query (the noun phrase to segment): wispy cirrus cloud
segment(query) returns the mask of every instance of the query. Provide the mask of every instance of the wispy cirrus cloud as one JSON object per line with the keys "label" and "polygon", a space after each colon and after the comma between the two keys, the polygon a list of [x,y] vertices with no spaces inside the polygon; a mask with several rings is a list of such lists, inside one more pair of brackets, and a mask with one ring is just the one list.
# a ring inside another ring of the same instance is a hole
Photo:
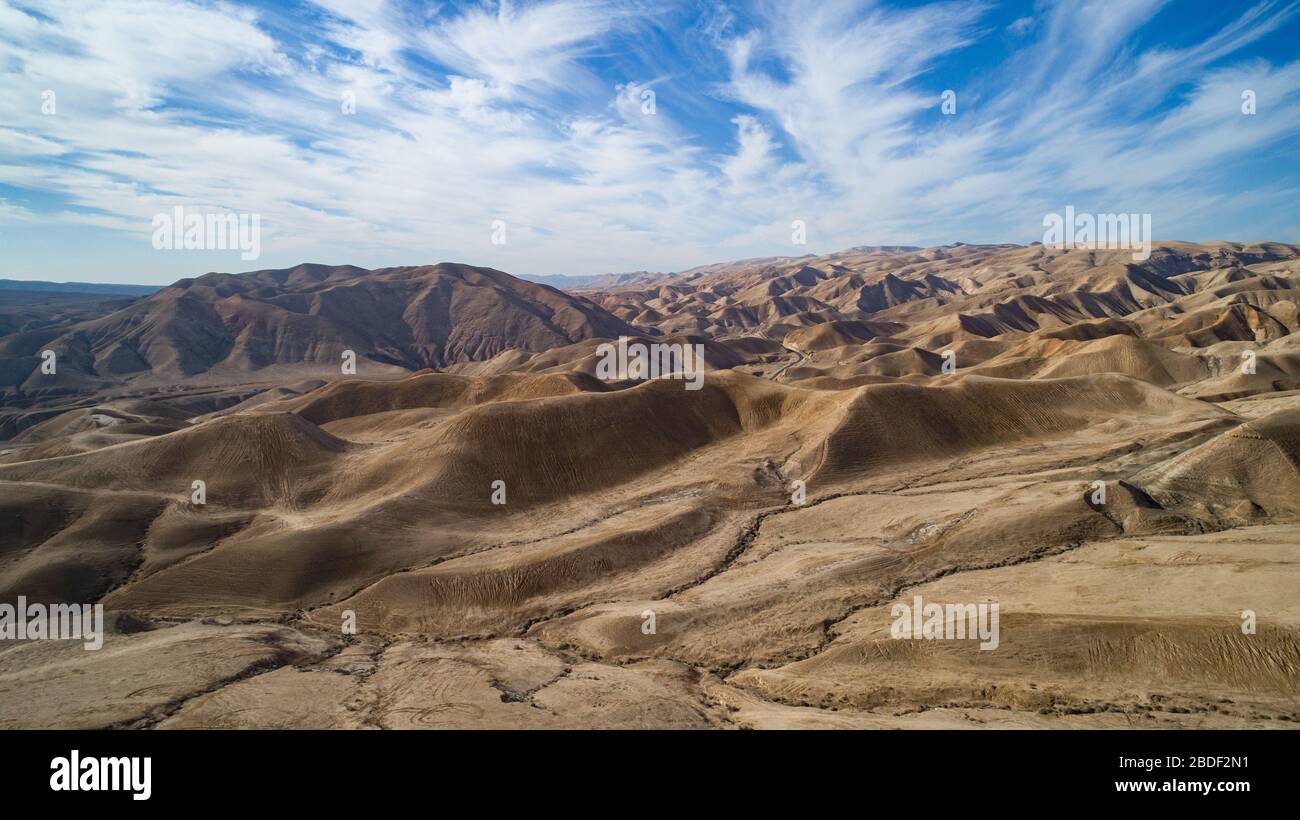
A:
{"label": "wispy cirrus cloud", "polygon": [[[8,250],[1,275],[76,277],[80,257],[58,251],[83,246],[117,279],[166,281],[214,267],[244,268],[234,256],[190,258],[148,253],[151,216],[178,204],[262,213],[264,265],[316,260],[378,265],[457,259],[523,273],[587,273],[625,269],[673,269],[729,257],[824,251],[867,242],[1028,241],[1038,237],[1042,213],[1065,205],[1154,213],[1157,234],[1168,238],[1300,239],[1291,201],[1300,124],[1300,61],[1282,45],[1297,29],[1295,3],[1268,2],[1228,11],[1201,32],[1160,0],[998,7],[978,1],[901,6],[883,2],[641,3],[594,0],[442,4],[321,0],[285,6],[215,2],[0,2],[0,239]],[[790,246],[791,220],[808,224],[809,246]],[[507,245],[491,245],[491,223],[500,218],[510,226]],[[1240,113],[1242,89],[1258,94],[1258,114]],[[939,93],[956,90],[957,114],[941,114]],[[57,94],[57,114],[41,113],[44,90]],[[355,114],[340,106],[345,93],[356,101]]]}

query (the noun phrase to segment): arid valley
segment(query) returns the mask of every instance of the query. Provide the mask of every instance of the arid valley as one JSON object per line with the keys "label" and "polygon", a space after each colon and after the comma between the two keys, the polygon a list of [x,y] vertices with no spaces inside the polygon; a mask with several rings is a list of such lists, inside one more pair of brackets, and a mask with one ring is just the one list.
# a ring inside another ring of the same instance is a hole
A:
{"label": "arid valley", "polygon": [[[743,260],[672,273],[613,276],[564,290],[463,263],[378,269],[317,265],[189,278],[145,296],[3,291],[0,303],[0,599],[103,604],[107,635],[97,652],[69,640],[0,643],[0,726],[7,728],[1294,728],[1300,709],[1300,245],[1158,242],[1144,262],[1125,251],[1014,245],[854,248],[839,253]],[[998,606],[999,641],[897,639],[894,608],[920,601]],[[600,370],[601,349],[622,343],[688,346],[703,353],[699,390],[677,376],[611,378]]]}

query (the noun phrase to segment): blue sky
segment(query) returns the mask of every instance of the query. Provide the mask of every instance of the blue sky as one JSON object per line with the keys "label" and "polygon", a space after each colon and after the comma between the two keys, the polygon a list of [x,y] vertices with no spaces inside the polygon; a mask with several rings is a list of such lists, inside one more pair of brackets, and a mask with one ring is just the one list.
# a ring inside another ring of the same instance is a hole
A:
{"label": "blue sky", "polygon": [[[692,0],[407,3],[377,0],[202,2],[0,0],[0,277],[162,283],[203,272],[289,266],[304,261],[378,266],[455,260],[526,274],[586,274],[633,270],[674,270],[733,258],[827,252],[857,245],[1041,240],[1043,216],[1072,204],[1078,211],[1151,213],[1156,239],[1300,240],[1300,9],[1295,1],[1097,0],[1090,2],[715,2]],[[236,251],[155,251],[152,219],[178,205],[193,211],[227,210],[261,216],[261,257],[245,263]],[[792,221],[806,224],[807,245],[792,245]],[[506,243],[492,243],[494,220],[506,223]],[[1242,114],[1245,90],[1255,92],[1256,114]],[[956,93],[956,113],[940,109],[945,90]],[[41,110],[45,91],[54,91],[54,113]]]}

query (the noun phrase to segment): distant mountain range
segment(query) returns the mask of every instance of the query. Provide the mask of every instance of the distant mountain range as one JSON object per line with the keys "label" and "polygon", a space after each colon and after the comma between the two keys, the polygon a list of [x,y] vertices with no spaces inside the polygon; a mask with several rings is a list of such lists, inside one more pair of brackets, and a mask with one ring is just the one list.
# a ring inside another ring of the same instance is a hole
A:
{"label": "distant mountain range", "polygon": [[[380,375],[489,359],[507,350],[538,352],[593,338],[632,334],[638,331],[589,300],[487,268],[447,263],[368,270],[359,267],[304,264],[288,269],[233,274],[215,273],[184,279],[101,316],[86,321],[22,330],[0,338],[0,369],[4,374],[3,386],[10,389],[77,391],[107,379],[148,378],[170,380],[200,376],[215,382],[246,381],[250,373],[270,368],[313,376],[338,374],[345,351],[354,352],[360,374]],[[33,357],[45,348],[58,353],[58,382],[41,377]]]}
{"label": "distant mountain range", "polygon": [[[1097,339],[1105,368],[1162,384],[1200,382],[1224,370],[1197,352],[1221,342],[1272,342],[1296,331],[1294,291],[1300,248],[1288,244],[1160,243],[1140,266],[1124,251],[1054,251],[1040,246],[954,244],[926,249],[863,246],[820,256],[769,257],[711,264],[671,274],[638,272],[590,277],[515,277],[498,270],[455,263],[377,269],[315,264],[238,274],[212,273],[179,281],[141,297],[124,296],[125,285],[0,282],[0,396],[15,406],[98,390],[107,384],[240,384],[270,380],[337,378],[345,352],[354,352],[360,378],[387,377],[429,368],[488,374],[586,368],[593,341],[627,336],[691,337],[692,343],[710,344],[711,367],[764,366],[785,355],[806,356],[784,375],[843,384],[942,373],[939,353],[954,350],[967,370],[1022,377],[1063,366],[1049,352],[1060,341],[1047,335],[1078,324],[1080,340]],[[1273,365],[1273,350],[1261,351],[1261,379],[1291,386],[1296,375],[1290,357]],[[47,349],[58,354],[57,379],[41,374],[38,356]],[[1206,391],[1240,392],[1253,386],[1209,381]],[[105,287],[112,296],[58,289]]]}
{"label": "distant mountain range", "polygon": [[616,287],[636,282],[647,281],[665,276],[670,274],[643,271],[580,276],[556,275],[541,275],[519,274],[518,278],[566,290],[583,289],[595,289]]}
{"label": "distant mountain range", "polygon": [[124,296],[143,296],[157,292],[163,286],[77,282],[52,282],[48,281],[0,279],[0,291],[12,291]]}
{"label": "distant mountain range", "polygon": [[[0,279],[0,291],[21,291],[30,292],[125,296],[142,296],[155,293],[166,286],[154,285],[114,284],[87,282],[55,282],[49,281]],[[521,274],[517,278],[566,290],[612,287],[635,281],[663,276],[666,274],[644,271],[637,272],[573,276],[567,275],[539,275]]]}

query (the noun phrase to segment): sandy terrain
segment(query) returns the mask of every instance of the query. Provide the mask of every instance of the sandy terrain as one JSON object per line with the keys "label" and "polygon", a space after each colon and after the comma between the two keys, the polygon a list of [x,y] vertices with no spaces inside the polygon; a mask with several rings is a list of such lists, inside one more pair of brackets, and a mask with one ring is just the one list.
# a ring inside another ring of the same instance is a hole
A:
{"label": "sandy terrain", "polygon": [[[10,377],[0,423],[0,601],[102,602],[111,623],[101,651],[70,641],[0,641],[0,726],[186,728],[876,728],[1295,727],[1300,710],[1300,248],[1275,244],[1165,244],[1138,266],[1125,253],[1002,246],[889,249],[717,265],[669,276],[644,273],[608,290],[566,294],[486,269],[446,265],[376,271],[318,266],[189,280],[124,306],[112,301],[0,338]],[[598,344],[625,332],[636,340],[705,345],[704,382],[597,378]],[[924,603],[998,606],[997,648],[966,638],[896,638],[894,607]],[[76,363],[65,375],[43,377],[35,353],[52,345]],[[341,375],[334,363],[343,344],[358,352],[357,374]]]}

